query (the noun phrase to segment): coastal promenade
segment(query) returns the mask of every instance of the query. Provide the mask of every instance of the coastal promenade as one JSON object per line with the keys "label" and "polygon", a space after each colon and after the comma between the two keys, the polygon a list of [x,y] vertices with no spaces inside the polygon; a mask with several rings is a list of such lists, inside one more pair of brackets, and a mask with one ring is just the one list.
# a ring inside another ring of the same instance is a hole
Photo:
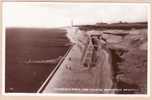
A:
{"label": "coastal promenade", "polygon": [[[103,44],[99,41],[101,40],[97,40],[98,44],[98,49],[96,52],[96,56],[95,56],[97,60],[94,66],[84,66],[84,59],[87,59],[92,58],[92,52],[94,49],[91,43],[88,44],[82,48],[80,48],[80,44],[78,43],[75,44],[71,49],[60,65],[56,72],[53,76],[49,81],[45,88],[44,88],[42,92],[45,93],[114,93],[112,92],[114,91],[110,90],[113,86],[112,75],[112,70],[111,65],[110,54],[104,47],[103,49]],[[85,56],[87,55],[83,53],[89,53],[87,54],[91,56]],[[91,65],[93,63],[88,61],[90,64]],[[85,50],[87,51],[83,52],[81,52]],[[83,58],[82,60],[82,56],[84,56]],[[89,47],[86,49],[84,48]]]}

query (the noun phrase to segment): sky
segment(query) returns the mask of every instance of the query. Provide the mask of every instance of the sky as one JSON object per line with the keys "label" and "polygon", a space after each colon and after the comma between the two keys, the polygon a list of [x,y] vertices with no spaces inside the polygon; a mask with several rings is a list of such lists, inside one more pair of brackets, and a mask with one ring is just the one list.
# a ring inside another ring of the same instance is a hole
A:
{"label": "sky", "polygon": [[146,4],[119,4],[115,3],[111,4],[101,3],[69,3],[45,2],[29,2],[31,3],[25,2],[16,2],[18,3],[12,2],[5,2],[3,6],[3,16],[4,20],[3,20],[6,27],[43,27],[47,28],[51,27],[55,27],[70,26],[73,19],[73,24],[75,25],[90,24],[94,24],[98,22],[102,22],[111,23],[122,21],[130,22],[134,22],[147,21],[148,13],[148,8]]}

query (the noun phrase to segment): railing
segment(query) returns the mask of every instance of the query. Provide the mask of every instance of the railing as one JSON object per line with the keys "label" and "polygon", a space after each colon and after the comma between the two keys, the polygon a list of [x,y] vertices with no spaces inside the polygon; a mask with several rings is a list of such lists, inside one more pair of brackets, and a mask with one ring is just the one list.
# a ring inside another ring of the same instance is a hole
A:
{"label": "railing", "polygon": [[41,86],[37,91],[37,93],[39,93],[43,92],[43,91],[47,85],[54,75],[64,60],[65,58],[68,54],[72,48],[74,46],[71,46],[66,53],[60,60],[56,66],[47,78]]}

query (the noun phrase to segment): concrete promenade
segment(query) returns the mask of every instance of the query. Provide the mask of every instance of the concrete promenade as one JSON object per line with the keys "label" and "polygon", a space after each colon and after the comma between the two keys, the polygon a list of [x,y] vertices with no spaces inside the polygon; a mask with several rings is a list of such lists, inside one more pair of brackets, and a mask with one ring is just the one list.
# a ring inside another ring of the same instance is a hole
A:
{"label": "concrete promenade", "polygon": [[[111,67],[110,54],[104,49],[102,47],[103,44],[98,39],[98,48],[96,56],[97,54],[97,59],[96,63],[94,67],[87,67],[83,65],[82,56],[84,52],[83,53],[81,48],[80,50],[79,44],[75,44],[63,61],[59,68],[54,75],[45,88],[43,92],[44,93],[113,93],[113,91],[109,91],[109,89],[111,89],[113,85],[112,78],[112,71]],[[90,52],[93,50],[90,48],[88,48],[86,52]],[[84,59],[88,59],[86,58],[84,57]],[[84,50],[85,46],[83,49]]]}

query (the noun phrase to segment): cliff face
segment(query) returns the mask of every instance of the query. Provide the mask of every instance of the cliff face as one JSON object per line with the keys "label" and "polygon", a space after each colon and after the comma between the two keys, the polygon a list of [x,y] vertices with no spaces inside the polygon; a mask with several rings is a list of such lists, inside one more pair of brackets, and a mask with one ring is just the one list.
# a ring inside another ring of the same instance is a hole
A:
{"label": "cliff face", "polygon": [[[112,29],[110,30],[97,30],[85,31],[89,34],[102,34],[103,37],[106,41],[106,47],[110,52],[111,56],[110,58],[112,61],[112,69],[113,74],[112,74],[114,79],[113,80],[115,84],[114,88],[120,89],[123,91],[116,91],[116,93],[128,94],[132,94],[136,93],[143,94],[147,93],[147,29],[138,29],[124,30]],[[120,35],[117,34],[119,33]],[[127,35],[122,35],[125,34]]]}

